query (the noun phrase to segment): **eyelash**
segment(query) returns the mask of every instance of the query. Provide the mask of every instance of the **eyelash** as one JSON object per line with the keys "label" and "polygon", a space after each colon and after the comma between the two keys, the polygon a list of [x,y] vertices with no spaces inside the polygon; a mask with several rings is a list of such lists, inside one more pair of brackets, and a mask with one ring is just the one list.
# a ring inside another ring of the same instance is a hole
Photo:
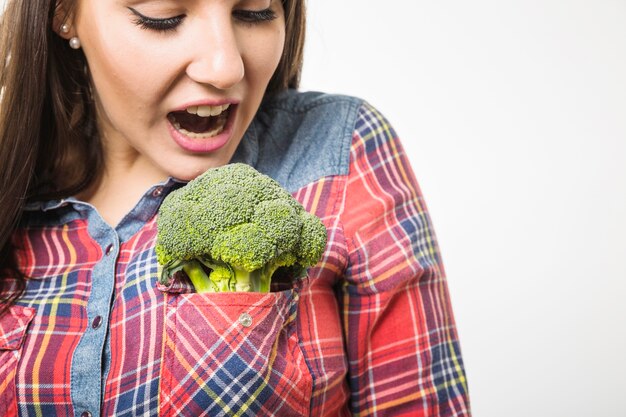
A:
{"label": "eyelash", "polygon": [[[175,31],[179,24],[183,21],[186,16],[183,14],[177,16],[166,18],[153,18],[143,15],[133,8],[128,8],[135,16],[133,23],[143,29],[164,32]],[[260,11],[244,10],[237,10],[233,11],[233,16],[244,24],[252,25],[273,20],[277,17],[275,12],[269,8]]]}
{"label": "eyelash", "polygon": [[245,23],[252,24],[264,22],[273,20],[277,17],[275,12],[271,8],[267,8],[259,11],[245,10],[237,10],[233,11],[233,16],[239,20]]}

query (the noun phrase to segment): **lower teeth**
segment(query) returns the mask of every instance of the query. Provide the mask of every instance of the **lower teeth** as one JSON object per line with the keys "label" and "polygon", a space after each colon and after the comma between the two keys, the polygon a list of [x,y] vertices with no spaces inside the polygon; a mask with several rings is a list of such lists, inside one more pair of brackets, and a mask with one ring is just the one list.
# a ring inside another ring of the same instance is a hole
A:
{"label": "lower teeth", "polygon": [[191,132],[181,127],[179,123],[174,120],[170,120],[174,128],[185,136],[196,139],[204,139],[213,137],[219,134],[223,131],[226,124],[227,118],[223,117],[219,117],[217,122],[217,126],[212,130],[205,132],[195,133],[197,132]]}

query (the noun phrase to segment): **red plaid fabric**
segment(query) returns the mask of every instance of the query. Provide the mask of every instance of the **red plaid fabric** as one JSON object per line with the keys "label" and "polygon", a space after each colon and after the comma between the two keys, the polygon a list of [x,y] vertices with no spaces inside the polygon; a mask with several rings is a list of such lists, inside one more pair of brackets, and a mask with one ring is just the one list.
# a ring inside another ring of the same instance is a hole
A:
{"label": "red plaid fabric", "polygon": [[21,347],[25,336],[26,330],[35,313],[35,309],[26,307],[14,306],[8,313],[0,317],[0,359],[0,396],[0,416],[5,416],[9,417],[17,415],[17,403],[15,381],[15,376],[17,365],[21,355]]}
{"label": "red plaid fabric", "polygon": [[[323,260],[292,288],[268,294],[196,294],[183,287],[168,293],[157,287],[157,268],[154,251],[155,219],[152,215],[131,237],[119,243],[119,251],[110,278],[114,280],[109,315],[103,318],[107,338],[102,350],[102,387],[93,387],[101,396],[100,414],[104,416],[395,416],[470,416],[465,375],[442,264],[424,201],[395,132],[377,111],[365,104],[360,110],[352,140],[349,174],[323,177],[293,193],[307,209],[322,218],[327,227],[329,240]],[[87,318],[89,295],[105,278],[93,275],[94,266],[107,256],[107,249],[96,241],[84,214],[59,220],[61,208],[44,213],[23,228],[14,237],[23,271],[31,276],[25,295],[0,322],[0,415],[39,416],[66,416],[80,414],[72,400],[72,383],[71,362],[83,336],[99,327]]]}
{"label": "red plaid fabric", "polygon": [[[299,351],[295,325],[297,294],[293,291],[283,291],[276,293],[243,293],[233,297],[231,293],[208,294],[183,294],[170,297],[167,303],[166,338],[161,378],[162,398],[159,415],[168,416],[193,415],[231,413],[237,415],[307,415],[312,382],[305,362]],[[240,393],[252,393],[243,398]]]}

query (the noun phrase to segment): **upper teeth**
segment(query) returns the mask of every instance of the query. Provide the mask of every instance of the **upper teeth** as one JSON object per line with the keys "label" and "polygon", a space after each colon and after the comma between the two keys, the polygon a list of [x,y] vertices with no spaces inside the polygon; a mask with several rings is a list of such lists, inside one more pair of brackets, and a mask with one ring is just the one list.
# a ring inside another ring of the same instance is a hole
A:
{"label": "upper teeth", "polygon": [[188,113],[195,114],[201,117],[216,116],[220,114],[229,107],[229,104],[223,104],[225,105],[209,106],[203,106],[205,105],[197,106],[192,106],[187,108],[186,110]]}

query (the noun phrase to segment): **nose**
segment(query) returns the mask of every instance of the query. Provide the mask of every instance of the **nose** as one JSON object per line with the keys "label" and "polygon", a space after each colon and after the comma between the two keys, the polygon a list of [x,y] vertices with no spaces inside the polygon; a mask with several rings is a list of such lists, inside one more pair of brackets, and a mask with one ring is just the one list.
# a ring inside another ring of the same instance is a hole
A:
{"label": "nose", "polygon": [[212,21],[200,27],[192,44],[192,57],[186,69],[187,75],[193,80],[199,83],[208,84],[225,91],[235,85],[244,78],[244,65],[242,56],[237,42],[237,38],[229,18],[225,21],[221,19],[212,19]]}

